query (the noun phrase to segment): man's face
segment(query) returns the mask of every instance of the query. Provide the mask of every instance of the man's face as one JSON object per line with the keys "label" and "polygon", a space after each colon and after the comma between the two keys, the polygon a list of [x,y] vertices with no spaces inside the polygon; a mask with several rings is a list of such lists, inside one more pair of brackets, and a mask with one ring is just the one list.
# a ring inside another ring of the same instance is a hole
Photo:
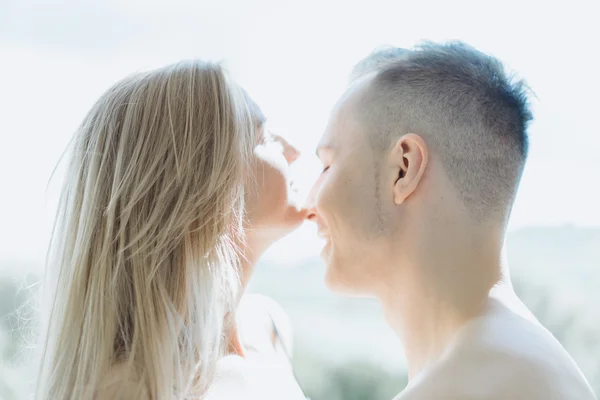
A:
{"label": "man's face", "polygon": [[323,165],[323,171],[311,190],[309,205],[311,207],[309,219],[317,223],[320,235],[327,241],[321,255],[327,265],[326,283],[331,289],[359,294],[372,294],[377,281],[378,267],[384,262],[385,252],[385,241],[382,235],[384,222],[382,216],[386,207],[382,202],[379,182],[381,181],[378,165],[381,155],[376,154],[369,142],[366,129],[357,116],[356,109],[360,105],[356,100],[356,94],[351,90],[340,102],[332,113],[329,123],[318,146],[317,153]]}

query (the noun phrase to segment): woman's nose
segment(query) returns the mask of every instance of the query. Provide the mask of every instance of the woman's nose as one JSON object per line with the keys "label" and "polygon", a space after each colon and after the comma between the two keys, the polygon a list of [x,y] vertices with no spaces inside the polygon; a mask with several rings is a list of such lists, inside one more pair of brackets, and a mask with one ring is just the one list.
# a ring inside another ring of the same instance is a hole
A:
{"label": "woman's nose", "polygon": [[300,154],[299,150],[282,137],[278,135],[276,135],[276,139],[282,144],[283,148],[283,154],[289,164],[291,164],[295,161],[296,161]]}

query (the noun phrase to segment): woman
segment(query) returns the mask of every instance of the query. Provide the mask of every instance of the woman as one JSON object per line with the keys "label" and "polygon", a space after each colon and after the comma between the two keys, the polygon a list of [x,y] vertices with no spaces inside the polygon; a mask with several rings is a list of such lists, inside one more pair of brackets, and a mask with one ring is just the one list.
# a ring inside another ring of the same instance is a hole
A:
{"label": "woman", "polygon": [[[261,146],[267,146],[262,128],[264,117],[246,95],[229,80],[219,66],[196,61],[180,63],[124,79],[104,94],[91,110],[76,135],[60,205],[49,258],[50,307],[37,391],[38,399],[202,399],[227,348],[223,336],[233,330],[227,325],[235,311],[239,295],[240,272],[249,271],[251,257],[258,255],[268,241],[299,224],[305,215],[298,209],[276,224],[262,214],[262,202],[258,198],[259,188],[271,185],[259,175]],[[244,211],[244,185],[250,210],[247,220]],[[266,223],[274,229],[262,229]]]}
{"label": "woman", "polygon": [[[219,361],[216,380],[210,389],[208,400],[238,399],[285,399],[289,400],[304,399],[304,395],[294,377],[291,367],[291,326],[286,315],[278,304],[263,296],[251,295],[244,297],[237,309],[237,324],[230,324],[228,356]],[[263,123],[257,126],[258,144],[255,149],[251,169],[253,177],[246,185],[246,202],[247,218],[245,226],[246,244],[243,249],[242,268],[242,294],[251,276],[258,258],[273,243],[299,226],[306,217],[306,210],[296,204],[289,176],[289,167],[299,156],[298,151],[283,138],[267,130]],[[251,102],[254,115],[262,115],[259,109]]]}

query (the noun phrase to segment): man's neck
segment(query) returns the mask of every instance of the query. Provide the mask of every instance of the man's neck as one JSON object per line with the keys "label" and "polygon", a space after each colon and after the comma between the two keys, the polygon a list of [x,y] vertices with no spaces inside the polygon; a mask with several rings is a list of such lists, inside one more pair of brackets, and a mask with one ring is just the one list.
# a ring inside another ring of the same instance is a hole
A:
{"label": "man's neck", "polygon": [[410,311],[405,309],[404,304],[397,304],[395,308],[395,319],[392,323],[395,330],[402,339],[408,364],[409,379],[413,379],[430,366],[434,364],[439,360],[461,326],[473,316],[465,313],[449,304],[445,304],[434,299],[421,299],[422,304],[418,307],[413,307]]}
{"label": "man's neck", "polygon": [[504,273],[499,250],[495,244],[489,245],[458,234],[442,243],[429,243],[421,247],[424,251],[417,251],[408,258],[401,261],[399,266],[389,269],[396,273],[387,280],[387,290],[380,297],[389,323],[403,341],[409,369],[409,378],[413,379],[425,369],[439,360],[457,332],[464,324],[481,313],[492,287]]}

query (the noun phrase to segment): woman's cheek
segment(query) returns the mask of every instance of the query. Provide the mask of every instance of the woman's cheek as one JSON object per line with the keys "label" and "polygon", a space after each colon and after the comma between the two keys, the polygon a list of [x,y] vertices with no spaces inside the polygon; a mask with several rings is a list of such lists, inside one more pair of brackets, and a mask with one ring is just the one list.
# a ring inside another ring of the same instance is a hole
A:
{"label": "woman's cheek", "polygon": [[256,191],[252,197],[254,198],[254,208],[252,213],[255,224],[260,225],[271,224],[281,208],[281,204],[285,201],[285,193],[281,193],[282,180],[278,175],[271,165],[264,160],[260,160],[256,170]]}
{"label": "woman's cheek", "polygon": [[275,166],[271,165],[269,169],[269,186],[270,188],[269,193],[266,194],[266,197],[270,198],[270,205],[274,213],[276,209],[277,210],[283,210],[287,207],[288,203],[288,185],[287,180],[284,174]]}

